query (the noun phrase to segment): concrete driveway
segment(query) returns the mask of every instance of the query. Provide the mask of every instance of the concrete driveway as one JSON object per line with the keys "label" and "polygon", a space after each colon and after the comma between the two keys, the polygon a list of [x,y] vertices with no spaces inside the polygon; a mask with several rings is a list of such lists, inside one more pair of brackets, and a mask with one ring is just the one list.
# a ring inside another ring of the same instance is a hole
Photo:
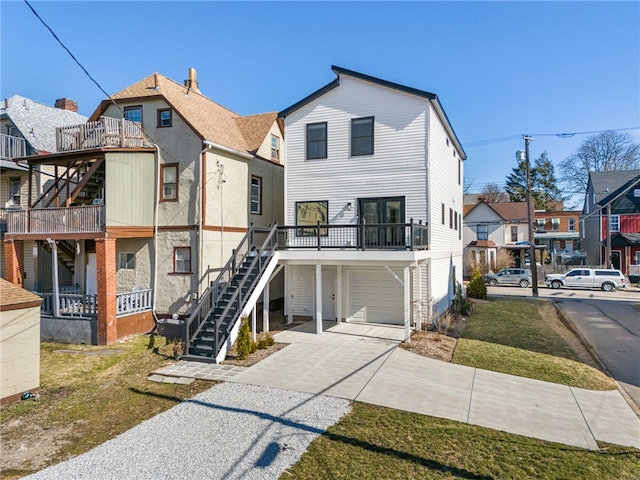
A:
{"label": "concrete driveway", "polygon": [[260,385],[343,398],[439,417],[588,449],[597,449],[596,440],[640,448],[640,421],[618,391],[597,392],[458,365],[422,357],[398,348],[403,332],[402,327],[327,322],[324,333],[316,336],[314,321],[278,334],[275,341],[291,344],[258,363],[228,379],[232,382]]}

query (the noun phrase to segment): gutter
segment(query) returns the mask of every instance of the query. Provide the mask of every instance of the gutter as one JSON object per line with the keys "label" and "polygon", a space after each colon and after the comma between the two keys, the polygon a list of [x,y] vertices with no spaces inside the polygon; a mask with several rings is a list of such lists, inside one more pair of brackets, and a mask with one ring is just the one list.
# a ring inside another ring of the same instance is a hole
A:
{"label": "gutter", "polygon": [[214,148],[250,160],[254,158],[254,156],[241,151],[212,142],[207,140],[202,140],[203,144],[206,146],[205,151],[210,148]]}

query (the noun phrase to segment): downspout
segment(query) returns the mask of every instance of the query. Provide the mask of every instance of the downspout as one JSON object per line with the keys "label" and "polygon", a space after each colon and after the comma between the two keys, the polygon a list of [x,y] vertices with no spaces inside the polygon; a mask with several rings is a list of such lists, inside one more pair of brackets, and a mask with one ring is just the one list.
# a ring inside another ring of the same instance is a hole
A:
{"label": "downspout", "polygon": [[158,325],[158,319],[156,311],[157,286],[158,266],[158,221],[159,213],[160,191],[159,181],[160,179],[160,147],[156,144],[152,144],[156,149],[156,175],[155,186],[156,192],[154,206],[154,231],[153,235],[154,255],[153,281],[152,290],[152,312],[156,326]]}
{"label": "downspout", "polygon": [[200,298],[202,293],[206,288],[202,289],[203,267],[203,224],[205,217],[205,204],[206,198],[204,194],[204,190],[206,187],[206,181],[204,169],[205,152],[211,148],[208,141],[204,140],[203,141],[204,148],[199,155],[199,172],[201,188],[199,190],[199,201],[200,205],[198,233],[198,284],[197,288],[198,296],[198,301]]}

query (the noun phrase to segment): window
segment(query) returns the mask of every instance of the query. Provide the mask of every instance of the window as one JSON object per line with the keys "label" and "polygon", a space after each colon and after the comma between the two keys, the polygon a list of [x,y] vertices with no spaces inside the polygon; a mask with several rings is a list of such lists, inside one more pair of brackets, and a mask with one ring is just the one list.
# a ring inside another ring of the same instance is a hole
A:
{"label": "window", "polygon": [[620,221],[619,215],[610,215],[610,231],[613,232],[619,232]]}
{"label": "window", "polygon": [[[296,202],[296,226],[312,225],[315,226],[319,223],[322,224],[327,224],[328,218],[328,201],[312,201],[310,202]],[[313,236],[317,235],[317,228],[299,228],[296,232],[297,236]],[[328,235],[327,229],[321,229],[320,233],[323,237]]]}
{"label": "window", "polygon": [[157,128],[164,128],[172,126],[172,109],[157,109]]}
{"label": "window", "polygon": [[271,139],[271,159],[279,161],[280,157],[279,153],[280,149],[280,141],[278,137],[272,134]]}
{"label": "window", "polygon": [[446,138],[446,145],[449,146],[449,140],[450,139]]}
{"label": "window", "polygon": [[575,231],[575,219],[573,218],[569,218],[568,221],[568,230],[571,231]]}
{"label": "window", "polygon": [[457,230],[458,230],[458,216],[457,212],[454,212],[454,229]]}
{"label": "window", "polygon": [[124,269],[131,270],[135,270],[135,254],[128,252],[120,252],[118,259],[118,270]]}
{"label": "window", "polygon": [[450,207],[449,212],[449,228],[452,229],[453,229],[453,211]]}
{"label": "window", "polygon": [[262,215],[262,178],[257,176],[251,176],[251,214]]}
{"label": "window", "polygon": [[459,240],[462,239],[462,214],[460,213],[458,214],[459,220],[459,226],[460,224],[459,233]]}
{"label": "window", "polygon": [[445,206],[443,202],[442,204],[442,225],[446,224],[445,223]]}
{"label": "window", "polygon": [[124,107],[124,119],[130,121],[142,123],[142,106],[131,106],[127,107]]}
{"label": "window", "polygon": [[351,119],[351,156],[368,155],[372,155],[374,152],[374,117]]}
{"label": "window", "polygon": [[518,227],[516,226],[511,226],[511,242],[517,242],[518,240]]}
{"label": "window", "polygon": [[306,129],[306,159],[318,159],[327,158],[327,122],[319,123],[307,124]]}
{"label": "window", "polygon": [[191,247],[174,247],[174,273],[191,273]]}
{"label": "window", "polygon": [[10,206],[21,206],[21,181],[20,177],[11,177],[10,180],[9,196]]}
{"label": "window", "polygon": [[178,164],[167,164],[161,166],[161,180],[162,184],[161,197],[160,201],[177,201],[178,197]]}
{"label": "window", "polygon": [[540,218],[536,220],[539,232],[545,230],[545,226],[546,220],[542,218]]}
{"label": "window", "polygon": [[552,218],[551,221],[552,225],[552,229],[555,231],[559,230],[560,219],[558,218]]}
{"label": "window", "polygon": [[461,160],[462,159],[458,158],[458,184],[461,185]]}
{"label": "window", "polygon": [[484,240],[488,240],[488,225],[478,225],[477,228],[477,240],[479,241]]}

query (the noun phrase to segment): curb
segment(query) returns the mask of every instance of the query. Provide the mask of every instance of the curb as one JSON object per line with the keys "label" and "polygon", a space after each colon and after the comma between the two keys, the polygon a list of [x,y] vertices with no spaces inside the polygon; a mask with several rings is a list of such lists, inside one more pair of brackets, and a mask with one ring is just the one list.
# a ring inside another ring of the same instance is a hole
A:
{"label": "curb", "polygon": [[640,406],[636,405],[635,403],[619,383],[608,370],[600,358],[592,347],[578,330],[573,323],[557,304],[555,301],[550,299],[551,304],[554,306],[562,323],[576,336],[587,351],[603,372],[613,379],[617,385],[617,389],[629,405],[636,415],[640,417]]}

